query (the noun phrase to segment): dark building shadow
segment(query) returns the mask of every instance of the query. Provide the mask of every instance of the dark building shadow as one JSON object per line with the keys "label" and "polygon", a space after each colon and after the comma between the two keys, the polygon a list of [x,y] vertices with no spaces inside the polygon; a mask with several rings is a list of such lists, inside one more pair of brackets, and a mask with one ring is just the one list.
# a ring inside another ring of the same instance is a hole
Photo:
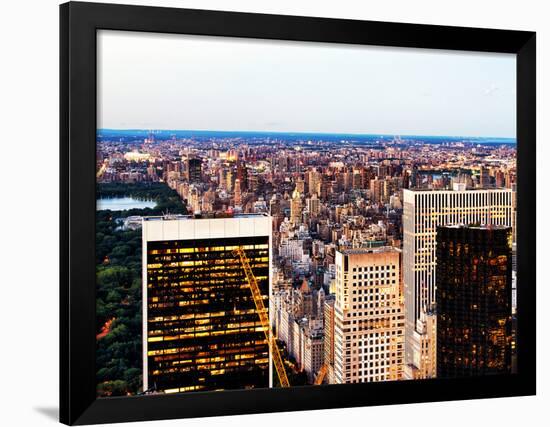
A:
{"label": "dark building shadow", "polygon": [[35,407],[34,410],[39,413],[52,420],[57,421],[59,420],[59,411],[58,407]]}

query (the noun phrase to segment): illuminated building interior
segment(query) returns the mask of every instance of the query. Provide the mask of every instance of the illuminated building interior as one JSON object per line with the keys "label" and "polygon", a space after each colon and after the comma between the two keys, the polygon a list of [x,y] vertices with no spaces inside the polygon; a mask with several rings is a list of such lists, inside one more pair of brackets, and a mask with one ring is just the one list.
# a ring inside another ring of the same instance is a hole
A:
{"label": "illuminated building interior", "polygon": [[252,237],[188,240],[153,241],[147,243],[147,380],[149,389],[166,392],[206,391],[263,387],[269,387],[269,352],[267,343],[241,263],[231,252],[238,246],[243,246],[267,304],[269,285],[269,237]]}

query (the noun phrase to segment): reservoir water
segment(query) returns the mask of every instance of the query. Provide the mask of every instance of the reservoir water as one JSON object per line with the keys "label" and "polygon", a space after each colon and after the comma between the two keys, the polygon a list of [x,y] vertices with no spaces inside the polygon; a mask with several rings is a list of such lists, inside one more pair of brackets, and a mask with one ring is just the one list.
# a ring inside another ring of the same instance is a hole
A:
{"label": "reservoir water", "polygon": [[138,209],[153,208],[156,206],[156,202],[152,200],[142,200],[131,197],[125,197],[101,198],[96,200],[96,210],[108,210],[117,211],[133,209]]}

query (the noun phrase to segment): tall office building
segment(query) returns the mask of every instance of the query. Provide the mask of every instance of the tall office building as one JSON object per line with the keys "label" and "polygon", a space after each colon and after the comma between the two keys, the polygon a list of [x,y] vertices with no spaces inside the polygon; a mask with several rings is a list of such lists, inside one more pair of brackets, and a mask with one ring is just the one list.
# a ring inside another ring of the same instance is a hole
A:
{"label": "tall office building", "polygon": [[190,183],[200,183],[202,180],[202,160],[197,158],[189,158],[187,161],[187,178]]}
{"label": "tall office building", "polygon": [[[418,372],[428,372],[427,366],[416,366],[417,361],[426,360],[413,352],[418,348],[418,340],[414,332],[420,332],[418,321],[424,312],[427,316],[435,310],[436,250],[436,227],[442,225],[471,224],[476,223],[512,226],[514,234],[515,223],[513,212],[513,191],[509,189],[466,190],[464,185],[454,184],[454,190],[431,191],[427,190],[404,190],[403,232],[404,236],[403,246],[404,288],[406,327],[405,362],[408,366],[407,372],[416,372],[410,379],[418,377]],[[431,340],[432,349],[427,353],[435,354],[435,340]]]}
{"label": "tall office building", "polygon": [[384,247],[373,249],[348,249],[336,252],[336,297],[334,309],[334,383],[350,383],[395,380],[402,380],[404,349],[404,318],[400,296],[400,250],[390,247]]}
{"label": "tall office building", "polygon": [[310,195],[316,194],[319,198],[321,194],[320,190],[322,178],[322,174],[315,169],[312,169],[307,173],[309,192]]}
{"label": "tall office building", "polygon": [[234,198],[234,205],[237,206],[241,206],[242,201],[241,184],[240,179],[237,178],[235,181]]}
{"label": "tall office building", "polygon": [[243,215],[230,218],[204,219],[193,219],[184,216],[148,217],[143,219],[142,235],[143,281],[143,388],[166,392],[202,391],[270,386],[271,372],[269,348],[242,265],[232,252],[238,246],[243,246],[267,306],[270,285],[271,217],[262,215]]}
{"label": "tall office building", "polygon": [[302,223],[302,202],[301,195],[297,189],[295,189],[292,195],[292,198],[290,204],[291,211],[290,212],[290,221],[295,227]]}
{"label": "tall office building", "polygon": [[512,292],[512,233],[510,227],[500,226],[469,227],[463,226],[437,227],[437,289],[436,293],[437,309],[437,376],[442,378],[494,374],[510,373],[512,360],[512,310],[511,306]]}
{"label": "tall office building", "polygon": [[241,191],[246,191],[248,187],[248,171],[246,165],[238,161],[237,160],[237,164],[236,179],[238,179],[240,183]]}

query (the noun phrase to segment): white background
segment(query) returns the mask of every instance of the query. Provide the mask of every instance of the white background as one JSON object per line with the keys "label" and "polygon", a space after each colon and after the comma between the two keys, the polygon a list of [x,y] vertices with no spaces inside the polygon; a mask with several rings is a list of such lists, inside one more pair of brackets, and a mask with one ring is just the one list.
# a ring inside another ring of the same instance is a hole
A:
{"label": "white background", "polygon": [[[56,423],[58,398],[58,57],[58,2],[53,0],[2,1],[0,80],[0,151],[1,213],[0,338],[0,424],[8,426],[37,426]],[[548,310],[545,303],[550,300],[549,284],[544,272],[549,252],[550,230],[544,218],[548,208],[548,157],[550,153],[547,122],[548,116],[549,84],[542,79],[548,72],[550,37],[549,14],[544,1],[536,0],[406,0],[366,1],[233,0],[173,1],[132,1],[141,4],[213,9],[449,25],[534,30],[538,32],[538,174],[541,178],[538,193],[538,314],[538,396],[534,397],[305,412],[201,419],[183,421],[190,426],[249,426],[312,425],[425,426],[431,423],[448,426],[482,425],[517,426],[528,424],[540,425],[548,416],[549,393],[548,356]],[[179,426],[182,421],[163,421],[147,425]]]}

